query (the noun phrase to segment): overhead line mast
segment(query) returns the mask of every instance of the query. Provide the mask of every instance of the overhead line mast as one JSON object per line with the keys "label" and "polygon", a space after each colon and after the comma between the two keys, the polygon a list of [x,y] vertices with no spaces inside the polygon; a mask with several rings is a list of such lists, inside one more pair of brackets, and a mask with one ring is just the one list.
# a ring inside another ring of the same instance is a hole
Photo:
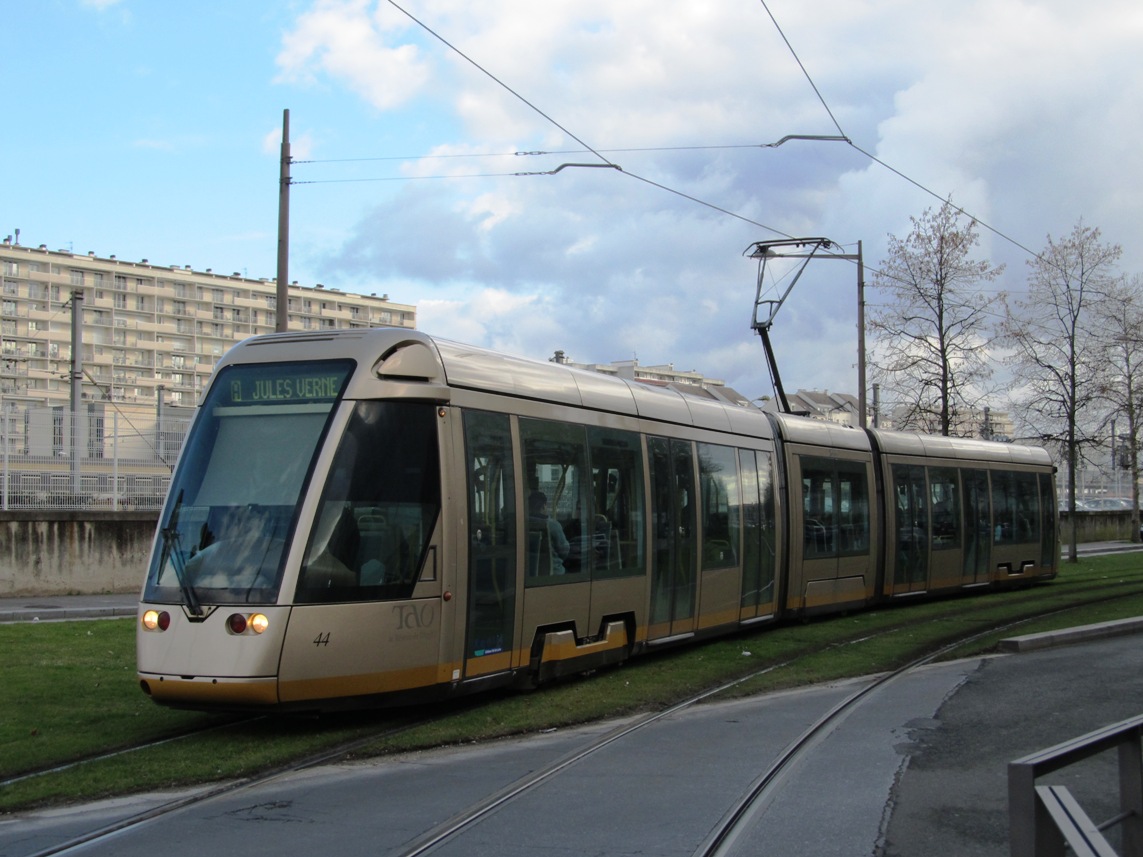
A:
{"label": "overhead line mast", "polygon": [[288,328],[288,262],[289,240],[289,189],[291,181],[290,170],[289,109],[284,109],[283,114],[283,121],[280,168],[276,295],[275,332],[286,332]]}
{"label": "overhead line mast", "polygon": [[[833,242],[823,237],[781,239],[755,242],[744,251],[744,255],[758,260],[758,271],[752,326],[762,340],[776,395],[782,412],[791,413],[790,406],[782,384],[773,347],[769,335],[775,316],[810,262],[820,250],[828,250],[834,246]],[[859,240],[856,254],[827,254],[824,258],[857,262],[858,298],[858,346],[857,350],[859,426],[863,428],[867,427],[864,321],[864,274],[862,245]],[[776,299],[763,299],[766,262],[774,258],[793,258],[805,260],[781,296]],[[793,252],[782,252],[776,248],[792,248]]]}

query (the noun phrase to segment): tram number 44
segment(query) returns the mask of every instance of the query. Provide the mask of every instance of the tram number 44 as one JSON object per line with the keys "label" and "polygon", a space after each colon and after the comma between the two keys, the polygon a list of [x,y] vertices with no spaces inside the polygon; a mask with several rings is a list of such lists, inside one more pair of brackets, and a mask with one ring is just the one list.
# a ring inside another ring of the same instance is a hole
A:
{"label": "tram number 44", "polygon": [[328,646],[331,634],[328,631],[319,633],[313,640],[313,645],[316,647]]}

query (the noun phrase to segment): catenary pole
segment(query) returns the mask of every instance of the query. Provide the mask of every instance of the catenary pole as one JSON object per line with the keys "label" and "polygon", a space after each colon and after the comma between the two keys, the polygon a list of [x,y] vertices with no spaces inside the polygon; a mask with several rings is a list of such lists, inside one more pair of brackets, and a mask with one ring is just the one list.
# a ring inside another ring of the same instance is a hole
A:
{"label": "catenary pole", "polygon": [[283,120],[280,167],[276,297],[276,332],[284,332],[288,331],[288,260],[289,238],[289,189],[291,180],[290,173],[289,110],[285,109],[283,113]]}
{"label": "catenary pole", "polygon": [[78,289],[71,292],[71,336],[70,389],[71,427],[69,445],[70,461],[71,493],[78,496],[81,487],[80,456],[82,450],[81,443],[81,429],[84,425],[81,419],[82,395],[82,331],[84,290]]}

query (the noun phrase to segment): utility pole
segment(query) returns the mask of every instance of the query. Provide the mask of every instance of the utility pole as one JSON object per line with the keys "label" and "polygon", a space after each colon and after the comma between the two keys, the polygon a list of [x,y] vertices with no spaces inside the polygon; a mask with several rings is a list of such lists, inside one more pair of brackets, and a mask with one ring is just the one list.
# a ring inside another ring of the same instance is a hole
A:
{"label": "utility pole", "polygon": [[863,429],[867,427],[866,382],[865,329],[865,305],[864,290],[865,288],[862,243],[859,239],[857,243],[856,263],[857,267],[857,288],[858,292],[857,313],[857,328],[858,392],[859,426]]}
{"label": "utility pole", "polygon": [[276,295],[276,332],[284,332],[288,331],[288,259],[289,237],[289,189],[291,181],[290,173],[289,110],[285,109],[283,113],[283,122],[280,163],[280,173]]}
{"label": "utility pole", "polygon": [[84,292],[81,288],[71,291],[71,337],[70,392],[71,426],[70,437],[70,463],[71,491],[73,495],[79,495],[81,487],[80,469],[82,448],[80,435],[82,423],[80,410],[82,406],[82,327]]}

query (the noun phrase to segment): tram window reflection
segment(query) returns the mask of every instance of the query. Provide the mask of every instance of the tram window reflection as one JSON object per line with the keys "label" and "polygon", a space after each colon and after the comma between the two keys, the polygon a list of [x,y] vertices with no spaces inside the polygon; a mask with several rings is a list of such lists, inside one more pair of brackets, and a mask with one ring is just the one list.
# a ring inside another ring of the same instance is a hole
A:
{"label": "tram window reflection", "polygon": [[702,570],[734,567],[738,564],[740,551],[739,541],[741,514],[741,503],[735,450],[730,447],[708,444],[698,444],[701,485],[701,501],[703,534],[702,551]]}
{"label": "tram window reflection", "polygon": [[399,402],[359,402],[351,416],[325,484],[298,585],[297,599],[300,603],[410,597],[418,579],[432,532],[441,508],[435,410],[431,405]]}
{"label": "tram window reflection", "polygon": [[929,468],[929,486],[931,506],[932,530],[932,546],[934,550],[944,550],[959,549],[961,545],[961,520],[959,479],[957,470],[952,468]]}
{"label": "tram window reflection", "polygon": [[993,533],[994,544],[1026,544],[1040,541],[1039,489],[1037,475],[1033,473],[1007,471],[992,473]]}
{"label": "tram window reflection", "polygon": [[644,557],[645,546],[644,529],[645,520],[642,443],[637,433],[591,427],[588,431],[592,479],[592,498],[590,540],[593,566],[592,571],[594,577],[643,574],[645,570]]}
{"label": "tram window reflection", "polygon": [[800,456],[802,474],[804,529],[803,555],[807,558],[825,558],[837,556],[867,554],[870,548],[870,506],[867,469],[865,462],[809,456]]}

